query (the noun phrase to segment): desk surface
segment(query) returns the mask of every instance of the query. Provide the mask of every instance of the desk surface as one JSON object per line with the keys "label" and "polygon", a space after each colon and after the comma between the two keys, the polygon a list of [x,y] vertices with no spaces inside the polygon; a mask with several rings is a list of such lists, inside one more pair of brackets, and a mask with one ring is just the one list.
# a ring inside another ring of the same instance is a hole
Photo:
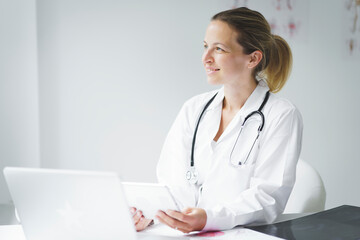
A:
{"label": "desk surface", "polygon": [[[233,240],[246,238],[247,239],[259,239],[263,240],[268,239],[277,239],[277,238],[261,233],[248,229],[240,228],[236,228],[231,230],[225,231],[218,233],[212,233],[199,235],[195,235],[185,236],[178,231],[162,229],[161,228],[155,229],[150,229],[144,232],[138,233],[138,240],[158,240],[191,239],[195,239],[197,238],[204,239],[204,237],[210,238],[215,240],[218,239],[229,239]],[[16,225],[17,223],[16,219],[15,219],[13,206],[7,206],[3,205],[5,206],[0,206],[1,213],[7,213],[8,217],[6,214],[0,214],[0,240],[25,240],[21,225]],[[287,220],[292,219],[306,215],[304,214],[282,214],[277,220],[277,222],[281,222]]]}
{"label": "desk surface", "polygon": [[[188,240],[205,239],[203,238],[216,240],[227,239],[235,240],[239,239],[254,240],[280,240],[278,238],[245,228],[235,228],[231,230],[225,231],[213,232],[193,234],[189,235],[184,235],[180,233],[173,230],[168,230],[162,231],[161,228],[155,231],[137,233],[138,240]],[[21,225],[2,225],[0,228],[0,239],[3,240],[26,240],[26,239],[23,233]]]}
{"label": "desk surface", "polygon": [[[215,240],[218,239],[229,239],[233,240],[246,238],[248,240],[254,239],[255,240],[267,240],[265,239],[274,240],[278,238],[251,230],[239,227],[231,230],[214,233],[204,233],[195,235],[184,235],[179,232],[166,227],[158,227],[156,228],[151,228],[148,230],[137,234],[139,240],[167,240],[186,239],[190,240],[199,239],[204,239],[204,237],[210,238]],[[26,240],[21,225],[0,225],[0,240]],[[277,222],[281,222],[287,220],[292,219],[306,215],[307,214],[283,214],[278,218]]]}
{"label": "desk surface", "polygon": [[[185,235],[180,232],[169,228],[163,225],[158,225],[151,227],[145,231],[137,233],[138,240],[164,240],[185,239],[189,240],[202,239],[212,239],[216,240],[227,239],[235,240],[239,239],[256,240],[273,240],[282,238],[283,239],[309,240],[312,239],[320,240],[339,239],[360,239],[360,207],[344,206],[343,206],[303,217],[304,214],[284,214],[278,219],[278,223],[262,226],[245,228],[239,227],[226,231]],[[0,225],[0,240],[26,240],[22,230],[21,225]]]}
{"label": "desk surface", "polygon": [[293,240],[293,239],[300,240],[360,240],[360,207],[345,205],[313,214],[300,218],[278,223],[267,225],[254,227],[250,227],[251,229],[286,239]]}

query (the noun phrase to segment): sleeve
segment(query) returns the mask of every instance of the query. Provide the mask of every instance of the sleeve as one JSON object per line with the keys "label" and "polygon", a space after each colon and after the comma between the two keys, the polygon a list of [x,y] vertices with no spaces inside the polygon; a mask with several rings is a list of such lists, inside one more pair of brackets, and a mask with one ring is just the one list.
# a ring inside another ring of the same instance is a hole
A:
{"label": "sleeve", "polygon": [[195,202],[195,196],[193,192],[189,190],[189,185],[185,177],[186,171],[190,163],[192,132],[191,128],[192,116],[190,109],[191,107],[189,101],[183,105],[180,111],[170,129],[164,143],[157,166],[157,174],[158,182],[167,185],[176,199],[180,209],[184,208],[186,206],[192,206]]}
{"label": "sleeve", "polygon": [[249,188],[239,194],[234,200],[227,203],[218,204],[210,209],[205,209],[207,214],[207,223],[203,230],[214,230],[229,229],[239,225],[254,225],[270,223],[274,221],[278,215],[282,213],[284,209],[292,189],[295,182],[296,169],[296,165],[299,158],[302,142],[302,133],[303,127],[301,114],[294,106],[271,119],[259,142],[259,153],[254,168],[254,173],[250,179],[250,183]]}

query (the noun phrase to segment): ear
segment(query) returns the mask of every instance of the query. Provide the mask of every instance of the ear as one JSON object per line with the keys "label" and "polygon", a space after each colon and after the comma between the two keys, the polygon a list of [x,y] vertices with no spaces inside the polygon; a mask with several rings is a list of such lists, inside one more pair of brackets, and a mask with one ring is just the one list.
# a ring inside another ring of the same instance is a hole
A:
{"label": "ear", "polygon": [[257,50],[255,51],[248,55],[250,55],[250,60],[248,66],[249,69],[253,69],[254,68],[259,64],[262,59],[263,55],[261,51]]}

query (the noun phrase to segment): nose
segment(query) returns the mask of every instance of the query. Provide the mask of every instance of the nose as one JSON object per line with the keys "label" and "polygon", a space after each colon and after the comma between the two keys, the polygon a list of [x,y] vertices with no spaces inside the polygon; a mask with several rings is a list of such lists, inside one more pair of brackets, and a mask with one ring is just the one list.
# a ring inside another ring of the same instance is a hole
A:
{"label": "nose", "polygon": [[211,53],[210,49],[205,49],[203,53],[202,60],[202,61],[205,65],[207,63],[212,63],[214,60],[212,55],[212,51]]}

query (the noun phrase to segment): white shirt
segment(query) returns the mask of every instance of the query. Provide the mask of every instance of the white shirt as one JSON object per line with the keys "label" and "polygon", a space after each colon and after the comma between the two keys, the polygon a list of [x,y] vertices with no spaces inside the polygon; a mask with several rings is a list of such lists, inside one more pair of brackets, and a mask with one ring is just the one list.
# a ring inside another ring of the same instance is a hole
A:
{"label": "white shirt", "polygon": [[[184,104],[169,132],[165,141],[157,168],[158,182],[168,185],[182,207],[201,207],[207,212],[207,221],[204,230],[214,230],[229,229],[239,225],[260,224],[273,222],[284,209],[294,184],[295,180],[296,165],[300,154],[303,128],[301,115],[297,108],[287,100],[278,97],[271,93],[267,103],[262,110],[265,117],[264,127],[245,164],[236,167],[236,163],[243,160],[241,152],[242,147],[248,144],[252,145],[254,137],[250,133],[257,134],[257,129],[250,124],[245,126],[236,145],[234,144],[239,133],[241,125],[247,115],[253,111],[258,110],[265,97],[268,88],[265,82],[261,81],[242,107],[229,124],[216,143],[213,139],[218,131],[221,117],[224,94],[224,88],[193,97]],[[195,166],[199,174],[199,179],[197,185],[191,185],[185,178],[186,173],[190,166],[192,141],[196,123],[206,103],[214,96],[217,91],[218,93],[203,115],[197,133],[194,156]],[[231,156],[231,162],[235,162],[235,166],[230,163],[230,154],[235,145],[235,148]]]}

